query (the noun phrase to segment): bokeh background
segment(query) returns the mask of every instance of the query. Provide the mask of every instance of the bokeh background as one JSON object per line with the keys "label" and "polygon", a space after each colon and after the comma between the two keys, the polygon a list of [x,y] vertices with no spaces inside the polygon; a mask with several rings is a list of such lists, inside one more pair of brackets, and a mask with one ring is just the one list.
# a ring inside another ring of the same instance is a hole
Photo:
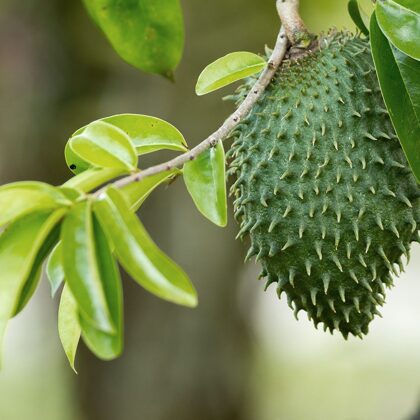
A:
{"label": "bokeh background", "polygon": [[[243,266],[244,245],[234,240],[236,228],[231,218],[228,228],[220,230],[200,216],[189,199],[182,182],[178,181],[169,187],[159,189],[142,208],[141,217],[158,244],[187,270],[199,290],[200,306],[195,310],[183,309],[158,300],[146,293],[129,279],[125,279],[126,348],[123,357],[113,362],[99,362],[81,345],[77,360],[78,376],[72,372],[61,349],[57,332],[57,300],[51,300],[45,280],[28,308],[10,324],[6,339],[0,381],[0,420],[367,420],[415,420],[420,398],[420,248],[414,248],[407,272],[396,281],[396,287],[389,293],[382,319],[375,319],[367,338],[345,341],[339,336],[316,331],[303,314],[297,323],[284,300],[278,302],[274,288],[265,293],[256,279],[258,267],[252,263]],[[265,44],[273,45],[279,25],[272,0],[183,0],[187,37],[185,54],[174,85],[156,76],[142,74],[121,61],[87,17],[79,0],[0,0],[0,182],[35,179],[57,184],[71,176],[64,163],[63,151],[66,140],[74,130],[97,118],[123,112],[145,113],[163,118],[175,124],[185,135],[190,145],[196,144],[219,125],[232,110],[232,105],[220,100],[230,89],[201,98],[194,96],[195,79],[205,65],[228,52],[240,50],[262,51]],[[333,26],[354,28],[346,13],[346,0],[302,0],[302,14],[311,30],[317,32]],[[142,160],[143,166],[165,159],[169,155],[162,154]]]}

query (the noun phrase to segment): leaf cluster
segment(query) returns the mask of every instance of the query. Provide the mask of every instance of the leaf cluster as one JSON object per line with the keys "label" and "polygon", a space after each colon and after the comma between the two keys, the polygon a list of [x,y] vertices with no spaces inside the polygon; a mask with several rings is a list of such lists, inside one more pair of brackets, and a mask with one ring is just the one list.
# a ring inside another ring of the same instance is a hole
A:
{"label": "leaf cluster", "polygon": [[[139,285],[159,298],[192,308],[197,304],[196,291],[184,271],[159,249],[135,214],[149,194],[159,185],[181,175],[183,171],[175,168],[118,189],[110,184],[92,194],[95,189],[117,177],[138,173],[137,162],[139,156],[164,149],[184,152],[188,149],[184,137],[174,126],[158,118],[133,114],[123,114],[95,121],[77,131],[69,140],[65,149],[66,162],[75,175],[63,185],[56,187],[40,182],[18,182],[0,187],[0,224],[3,228],[0,238],[0,263],[2,267],[0,278],[0,333],[2,337],[8,320],[20,312],[31,298],[40,280],[44,260],[48,260],[46,270],[54,297],[64,282],[59,309],[59,333],[65,351],[73,368],[76,350],[80,337],[97,356],[107,360],[117,357],[123,349],[123,295],[118,265],[122,266]],[[205,215],[218,224],[226,225],[226,203],[223,147],[219,144],[195,162],[189,162],[184,169],[185,181],[194,200]]]}
{"label": "leaf cluster", "polygon": [[[197,306],[197,294],[186,273],[158,248],[135,213],[155,188],[181,175],[198,210],[218,227],[227,225],[225,154],[221,141],[189,160],[180,168],[174,167],[125,184],[118,189],[111,181],[124,176],[129,178],[141,173],[137,162],[143,155],[164,149],[184,153],[188,152],[188,146],[182,134],[172,125],[158,118],[135,114],[120,114],[95,121],[77,130],[69,139],[65,148],[65,160],[74,176],[61,186],[54,186],[40,182],[18,182],[0,187],[0,226],[4,228],[0,236],[0,263],[2,267],[0,278],[0,339],[8,320],[20,312],[31,298],[40,280],[44,260],[53,298],[62,289],[58,315],[59,335],[65,352],[74,370],[77,346],[81,338],[94,354],[105,361],[120,356],[123,349],[123,295],[119,265],[145,290],[164,300],[189,307]],[[255,54],[241,52],[231,54],[206,68],[201,75],[197,87],[197,94],[209,92],[260,71],[265,65],[265,61]]]}

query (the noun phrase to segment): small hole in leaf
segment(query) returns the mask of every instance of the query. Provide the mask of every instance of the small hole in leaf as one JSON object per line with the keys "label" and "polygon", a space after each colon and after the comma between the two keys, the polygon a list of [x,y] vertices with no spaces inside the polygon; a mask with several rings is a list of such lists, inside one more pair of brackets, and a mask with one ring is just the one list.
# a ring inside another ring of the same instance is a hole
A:
{"label": "small hole in leaf", "polygon": [[76,169],[76,165],[75,164],[71,164],[70,167],[71,170],[75,170]]}

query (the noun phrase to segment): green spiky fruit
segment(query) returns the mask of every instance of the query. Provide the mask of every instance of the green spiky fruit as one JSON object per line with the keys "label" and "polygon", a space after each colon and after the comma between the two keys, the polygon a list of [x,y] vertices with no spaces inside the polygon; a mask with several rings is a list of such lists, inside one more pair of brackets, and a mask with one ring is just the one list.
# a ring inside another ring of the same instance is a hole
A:
{"label": "green spiky fruit", "polygon": [[[323,323],[325,329],[338,330],[347,338],[349,333],[359,336],[368,332],[368,325],[384,301],[386,286],[392,286],[392,274],[402,267],[402,254],[408,255],[411,241],[418,241],[419,205],[419,189],[409,168],[384,106],[372,60],[368,41],[347,33],[332,33],[322,39],[317,50],[299,58],[285,61],[275,77],[250,114],[233,134],[235,140],[232,146],[230,172],[237,176],[232,191],[235,197],[235,217],[241,222],[240,237],[249,234],[251,244],[247,257],[255,256],[261,262],[268,285],[276,282],[278,294],[286,292],[289,304],[298,313],[303,308],[316,325]],[[242,100],[247,89],[246,85],[238,94]]]}

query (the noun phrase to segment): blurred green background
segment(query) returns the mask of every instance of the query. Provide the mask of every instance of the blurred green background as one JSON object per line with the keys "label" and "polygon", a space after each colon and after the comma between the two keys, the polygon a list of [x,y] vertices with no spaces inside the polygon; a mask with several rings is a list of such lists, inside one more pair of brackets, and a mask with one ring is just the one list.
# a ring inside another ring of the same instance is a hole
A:
{"label": "blurred green background", "polygon": [[[51,301],[45,280],[25,312],[11,322],[5,342],[5,352],[0,378],[0,420],[373,420],[414,420],[420,398],[420,281],[420,248],[413,248],[411,264],[389,295],[382,319],[375,319],[368,338],[344,340],[315,330],[302,314],[298,323],[284,301],[278,301],[273,287],[265,294],[256,279],[259,268],[253,263],[243,266],[244,246],[233,239],[237,228],[231,219],[227,229],[218,229],[200,216],[189,199],[181,182],[177,181],[169,187],[158,190],[143,207],[141,217],[158,244],[187,270],[199,290],[200,306],[195,311],[172,306],[149,295],[125,278],[126,349],[122,358],[110,363],[98,361],[81,346],[77,359],[78,375],[73,374],[60,347],[56,324],[57,300]],[[263,51],[264,44],[273,45],[279,25],[272,0],[184,0],[187,40],[185,54],[174,85],[158,77],[142,74],[120,61],[88,18],[78,0],[0,0],[0,183],[31,178],[59,184],[70,176],[63,159],[64,144],[72,131],[96,118],[123,112],[145,113],[163,118],[175,124],[193,146],[217,127],[232,110],[232,105],[219,100],[230,89],[198,99],[194,94],[195,79],[205,65],[228,52],[240,50]],[[346,0],[302,0],[302,15],[312,31],[317,32],[333,26],[354,28],[346,14]],[[143,167],[168,157],[163,154],[143,159]]]}

